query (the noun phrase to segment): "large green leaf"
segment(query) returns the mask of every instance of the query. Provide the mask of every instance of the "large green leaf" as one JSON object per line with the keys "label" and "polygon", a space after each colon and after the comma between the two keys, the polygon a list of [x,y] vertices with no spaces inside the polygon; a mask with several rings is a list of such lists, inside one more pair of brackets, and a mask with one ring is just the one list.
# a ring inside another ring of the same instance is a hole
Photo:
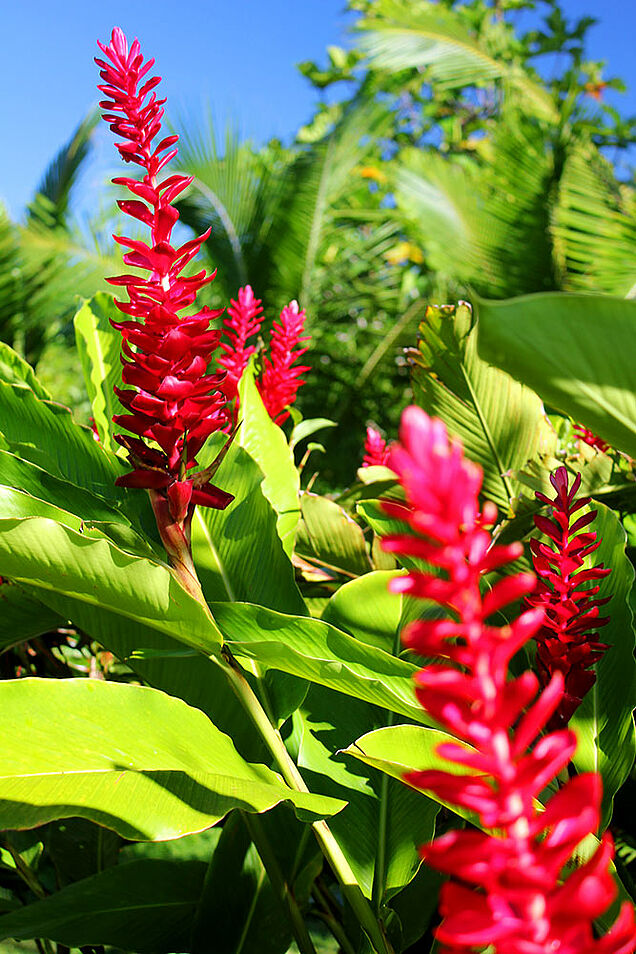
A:
{"label": "large green leaf", "polygon": [[6,451],[0,450],[0,493],[3,517],[47,516],[64,525],[92,536],[107,536],[124,549],[139,556],[163,559],[164,553],[163,548],[135,530],[123,512],[103,499],[83,488],[51,475],[39,466]]}
{"label": "large green leaf", "polygon": [[[248,761],[267,761],[267,755],[264,745],[253,729],[253,723],[240,704],[221,668],[205,655],[188,649],[175,639],[132,618],[119,615],[114,611],[65,596],[51,590],[29,589],[29,596],[40,596],[47,606],[64,618],[70,620],[82,631],[129,665],[136,675],[150,685],[179,698],[205,712],[219,729],[232,737],[237,748]],[[138,655],[132,655],[141,650],[147,651]]]}
{"label": "large green leaf", "polygon": [[46,518],[0,519],[0,574],[43,591],[43,599],[48,590],[109,610],[181,640],[207,653],[218,651],[221,637],[206,612],[205,608],[183,589],[167,565],[150,559],[133,556],[106,539],[95,539]]}
{"label": "large green leaf", "polygon": [[636,356],[636,302],[594,295],[545,293],[498,302],[482,300],[478,302],[478,348],[482,357],[533,389],[548,404],[570,415],[617,448],[636,458],[636,396],[633,372]]}
{"label": "large green leaf", "polygon": [[14,645],[57,628],[64,623],[64,618],[21,587],[9,582],[0,583],[0,652]]}
{"label": "large green leaf", "polygon": [[122,493],[114,486],[116,477],[125,471],[125,464],[107,453],[96,442],[90,429],[76,424],[69,409],[53,402],[40,400],[29,387],[0,383],[0,431],[6,440],[10,451],[37,464],[57,477],[86,488],[108,500],[121,499]]}
{"label": "large green leaf", "polygon": [[417,667],[370,645],[362,643],[320,620],[308,618],[288,616],[255,605],[218,603],[210,607],[229,647],[237,656],[252,659],[265,668],[281,670],[422,722],[427,720],[424,712],[415,700],[412,677]]}
{"label": "large green leaf", "polygon": [[189,936],[192,919],[205,877],[206,865],[201,861],[155,860],[139,860],[117,866],[70,885],[50,896],[0,918],[0,939],[14,938],[21,940],[42,937],[75,948],[108,944],[141,954],[168,954],[189,949]]}
{"label": "large green leaf", "polygon": [[293,452],[288,444],[283,431],[273,422],[264,406],[254,380],[254,366],[252,361],[243,373],[239,386],[239,396],[240,402],[238,442],[257,463],[264,475],[261,487],[262,492],[277,514],[277,530],[286,554],[291,557],[296,529],[300,516],[299,494],[300,478],[294,463]]}
{"label": "large green leaf", "polygon": [[397,892],[412,879],[419,865],[418,845],[432,839],[438,804],[398,782],[384,778],[372,769],[358,765],[340,753],[354,738],[384,723],[387,714],[368,703],[313,685],[300,713],[294,715],[295,741],[298,746],[298,763],[309,786],[313,791],[345,797],[348,804],[341,814],[330,820],[330,828],[345,854],[364,893],[383,902]]}
{"label": "large green leaf", "polygon": [[313,564],[352,577],[368,573],[371,569],[371,564],[362,530],[344,509],[328,498],[304,491],[301,496],[302,523],[299,529],[296,551],[299,555]]}
{"label": "large green leaf", "polygon": [[285,954],[292,938],[285,914],[272,887],[262,860],[251,841],[248,830],[249,820],[241,813],[235,812],[224,824],[222,833],[209,865],[194,921],[191,948],[192,954],[207,954],[210,949],[210,937],[214,938],[214,954],[249,954],[252,950],[266,954]]}
{"label": "large green leaf", "polygon": [[121,345],[121,334],[109,323],[118,313],[111,296],[100,291],[91,299],[83,304],[75,316],[74,322],[76,342],[95,423],[102,444],[108,451],[116,451],[116,446],[113,441],[113,415],[125,413],[115,394],[113,388],[121,385],[122,366],[120,361]]}
{"label": "large green leaf", "polygon": [[264,474],[248,452],[234,442],[214,478],[218,485],[234,494],[235,500],[223,511],[197,507],[192,524],[193,555],[207,600],[243,600],[262,604],[284,612],[305,613],[306,607],[295,582],[293,568],[278,535],[276,514],[261,490]]}
{"label": "large green leaf", "polygon": [[0,342],[0,381],[11,384],[25,384],[31,388],[37,396],[43,400],[51,400],[51,396],[47,390],[37,378],[33,369],[20,355],[4,342]]}
{"label": "large green leaf", "polygon": [[636,754],[636,736],[634,728],[633,710],[636,705],[636,663],[634,659],[635,638],[629,599],[634,580],[634,569],[625,551],[626,535],[616,515],[602,504],[594,502],[597,515],[590,529],[597,533],[600,547],[593,555],[594,564],[602,563],[612,569],[611,574],[600,581],[600,597],[612,596],[605,610],[611,621],[599,631],[599,639],[610,647],[596,665],[597,680],[570,721],[570,726],[576,731],[578,743],[573,761],[578,771],[599,772],[603,780],[603,828],[611,819],[614,796],[628,776]]}
{"label": "large green leaf", "polygon": [[23,679],[1,683],[0,696],[7,739],[0,761],[0,825],[6,829],[31,828],[55,818],[81,816],[98,822],[133,840],[165,840],[210,827],[236,806],[248,811],[263,812],[284,800],[290,800],[303,817],[314,819],[341,810],[343,802],[294,791],[266,766],[245,762],[229,739],[202,712],[157,690],[138,686],[84,679],[73,680]]}
{"label": "large green leaf", "polygon": [[511,501],[518,491],[518,483],[508,472],[521,469],[538,451],[545,428],[542,403],[534,393],[497,369],[490,366],[478,356],[476,333],[469,307],[465,305],[429,308],[420,328],[418,351],[413,353],[415,401],[431,415],[442,417],[450,433],[461,440],[468,458],[481,466],[484,472],[483,493],[507,514]]}

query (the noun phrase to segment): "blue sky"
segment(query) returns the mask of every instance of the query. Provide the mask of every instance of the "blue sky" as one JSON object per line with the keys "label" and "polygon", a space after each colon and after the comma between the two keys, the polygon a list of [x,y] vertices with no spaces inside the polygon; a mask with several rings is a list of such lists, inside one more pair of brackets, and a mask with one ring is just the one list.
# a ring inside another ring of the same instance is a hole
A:
{"label": "blue sky", "polygon": [[[112,25],[119,24],[128,35],[139,35],[145,55],[155,55],[172,120],[187,112],[198,116],[209,102],[220,128],[232,118],[243,134],[258,142],[275,135],[288,140],[299,126],[310,117],[317,96],[294,66],[304,59],[321,59],[328,44],[346,45],[346,30],[352,19],[343,13],[344,0],[171,0],[97,0],[4,0],[0,17],[4,40],[0,68],[0,82],[3,93],[4,148],[0,152],[0,199],[14,216],[20,215],[47,164],[83,116],[96,101],[95,39],[108,39]],[[610,100],[625,113],[636,113],[636,59],[632,45],[636,24],[636,0],[604,0],[602,7],[591,0],[565,0],[564,6],[571,17],[593,12],[601,22],[591,31],[590,57],[609,60],[609,73],[622,76],[630,87],[629,94]]]}

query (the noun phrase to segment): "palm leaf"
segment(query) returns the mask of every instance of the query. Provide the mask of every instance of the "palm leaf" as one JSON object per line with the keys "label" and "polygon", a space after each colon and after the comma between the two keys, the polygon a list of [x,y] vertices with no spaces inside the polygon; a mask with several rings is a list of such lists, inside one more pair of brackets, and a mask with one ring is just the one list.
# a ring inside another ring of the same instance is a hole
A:
{"label": "palm leaf", "polygon": [[367,56],[371,69],[397,72],[407,69],[423,70],[426,79],[442,89],[489,84],[501,79],[517,94],[522,95],[526,106],[544,118],[555,119],[554,106],[548,94],[516,63],[510,62],[501,54],[501,30],[495,29],[491,38],[486,27],[479,38],[467,29],[465,16],[438,3],[408,0],[378,0],[370,13],[360,21],[360,47]]}
{"label": "palm leaf", "polygon": [[80,123],[68,141],[59,151],[47,168],[37,188],[36,193],[28,209],[28,221],[36,220],[50,227],[66,225],[72,193],[91,148],[91,138],[99,119],[98,112],[92,112]]}
{"label": "palm leaf", "polygon": [[591,142],[583,140],[574,145],[566,160],[560,182],[552,223],[552,232],[556,265],[561,272],[564,291],[595,291],[625,297],[636,281],[636,197],[633,190],[627,186],[619,187],[610,165]]}

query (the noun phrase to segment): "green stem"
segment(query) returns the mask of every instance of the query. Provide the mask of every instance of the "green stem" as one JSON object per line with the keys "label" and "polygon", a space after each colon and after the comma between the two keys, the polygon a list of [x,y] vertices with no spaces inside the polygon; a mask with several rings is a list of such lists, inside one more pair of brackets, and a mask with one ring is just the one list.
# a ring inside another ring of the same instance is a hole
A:
{"label": "green stem", "polygon": [[[303,778],[286,749],[280,734],[275,730],[254,693],[228,650],[224,648],[222,657],[212,657],[223,669],[236,696],[251,719],[269,750],[281,774],[289,786],[294,790],[309,793]],[[340,885],[344,897],[349,903],[361,926],[368,936],[377,954],[394,954],[367,900],[364,896],[348,861],[325,821],[320,819],[312,824],[316,838]]]}
{"label": "green stem", "polygon": [[297,945],[301,954],[317,954],[309,934],[303,917],[292,891],[281,870],[280,866],[266,834],[259,816],[244,812],[243,820],[252,839],[267,873],[272,887],[286,911],[289,918]]}

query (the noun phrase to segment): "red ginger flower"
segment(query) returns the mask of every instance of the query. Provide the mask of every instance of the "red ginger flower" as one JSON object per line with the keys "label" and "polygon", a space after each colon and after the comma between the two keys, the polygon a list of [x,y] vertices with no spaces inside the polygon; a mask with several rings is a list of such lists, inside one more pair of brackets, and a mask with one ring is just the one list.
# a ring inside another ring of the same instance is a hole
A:
{"label": "red ginger flower", "polygon": [[238,291],[237,300],[231,300],[231,305],[227,310],[227,316],[223,320],[223,331],[227,341],[222,341],[220,346],[224,353],[218,363],[228,371],[222,386],[229,402],[237,397],[239,382],[251,356],[256,350],[256,346],[247,344],[248,339],[259,333],[262,322],[262,307],[261,300],[255,298],[251,286],[248,285]]}
{"label": "red ginger flower", "polygon": [[595,448],[604,453],[610,449],[610,445],[581,424],[575,424],[573,428],[574,434],[577,438],[585,443],[590,447]]}
{"label": "red ginger flower", "polygon": [[294,365],[296,361],[307,351],[307,347],[296,347],[302,342],[309,340],[309,336],[303,334],[306,315],[304,310],[300,310],[297,301],[293,300],[281,310],[280,323],[274,323],[271,334],[270,349],[270,357],[264,356],[261,377],[257,384],[260,395],[270,416],[276,423],[281,424],[290,414],[285,409],[295,401],[298,389],[304,382],[301,378],[302,374],[309,370],[309,366]]}
{"label": "red ginger flower", "polygon": [[541,515],[534,516],[536,527],[549,538],[549,544],[533,538],[530,542],[534,567],[538,580],[536,591],[526,600],[528,605],[542,607],[545,613],[543,623],[535,635],[537,643],[537,667],[541,685],[545,686],[557,670],[564,676],[564,693],[549,725],[550,729],[564,727],[596,680],[596,673],[590,669],[607,650],[607,645],[596,640],[594,631],[608,622],[609,617],[599,618],[599,607],[607,603],[611,597],[597,599],[600,586],[589,584],[602,579],[612,572],[602,565],[584,569],[584,560],[600,546],[596,532],[582,532],[595,518],[597,511],[591,511],[571,522],[574,514],[590,502],[590,497],[575,499],[582,476],[578,474],[569,490],[567,469],[563,465],[549,478],[556,492],[554,500],[537,491],[536,498],[551,508],[552,518]]}
{"label": "red ginger flower", "polygon": [[193,303],[200,288],[214,279],[203,270],[187,278],[181,274],[210,232],[174,248],[170,239],[179,214],[171,204],[193,179],[176,174],[159,181],[159,172],[177,154],[175,134],[153,143],[161,129],[164,102],[153,91],[161,77],[153,77],[140,84],[155,62],[144,61],[136,38],[129,51],[126,38],[119,28],[114,28],[109,46],[97,43],[107,59],[96,59],[104,84],[98,87],[108,98],[100,103],[111,129],[124,140],[116,144],[123,159],[145,169],[143,179],[117,178],[112,181],[126,186],[135,198],[117,202],[123,212],[150,226],[151,243],[115,236],[115,240],[129,250],[124,256],[125,264],[149,272],[146,277],[129,274],[109,279],[111,284],[126,287],[130,301],[116,301],[119,309],[136,320],[112,323],[122,334],[123,382],[131,387],[115,390],[127,413],[114,418],[116,424],[135,435],[115,437],[128,451],[135,470],[117,480],[120,485],[149,488],[161,530],[173,521],[181,535],[185,532],[195,504],[223,509],[233,497],[209,483],[210,471],[192,475],[197,455],[209,435],[226,424],[223,393],[219,390],[224,374],[205,374],[218,343],[221,331],[210,329],[210,321],[222,313],[205,308],[185,318],[178,313]]}
{"label": "red ginger flower", "polygon": [[496,506],[487,502],[480,512],[481,469],[464,459],[460,443],[449,439],[445,425],[414,406],[403,413],[399,444],[393,445],[388,462],[406,491],[407,505],[386,501],[384,510],[404,523],[405,534],[384,538],[384,549],[423,559],[441,570],[440,576],[417,570],[393,581],[391,589],[438,602],[452,612],[452,619],[414,621],[402,634],[405,644],[419,653],[439,660],[416,673],[416,695],[423,708],[459,741],[438,746],[438,755],[470,772],[461,775],[435,770],[410,773],[404,780],[478,816],[483,827],[498,831],[497,836],[470,829],[449,832],[421,850],[430,866],[452,876],[442,887],[440,908],[443,920],[436,932],[443,954],[478,951],[491,944],[494,954],[631,954],[636,943],[636,927],[632,905],[625,904],[610,934],[595,940],[591,922],[607,909],[617,892],[608,866],[613,853],[611,837],[606,835],[592,858],[561,882],[562,872],[580,841],[600,823],[601,779],[593,773],[577,776],[549,799],[544,812],[536,810],[536,798],[570,761],[577,741],[569,729],[539,736],[563,698],[563,675],[557,671],[540,695],[538,677],[529,671],[511,680],[507,672],[511,658],[542,624],[543,608],[532,608],[503,628],[488,621],[498,610],[533,590],[534,575],[523,573],[502,578],[483,597],[479,585],[483,575],[519,557],[522,545],[494,546],[488,527],[496,520]]}
{"label": "red ginger flower", "polygon": [[362,466],[365,467],[383,465],[387,463],[389,452],[386,442],[382,437],[379,431],[372,426],[367,426],[364,450],[364,454]]}

